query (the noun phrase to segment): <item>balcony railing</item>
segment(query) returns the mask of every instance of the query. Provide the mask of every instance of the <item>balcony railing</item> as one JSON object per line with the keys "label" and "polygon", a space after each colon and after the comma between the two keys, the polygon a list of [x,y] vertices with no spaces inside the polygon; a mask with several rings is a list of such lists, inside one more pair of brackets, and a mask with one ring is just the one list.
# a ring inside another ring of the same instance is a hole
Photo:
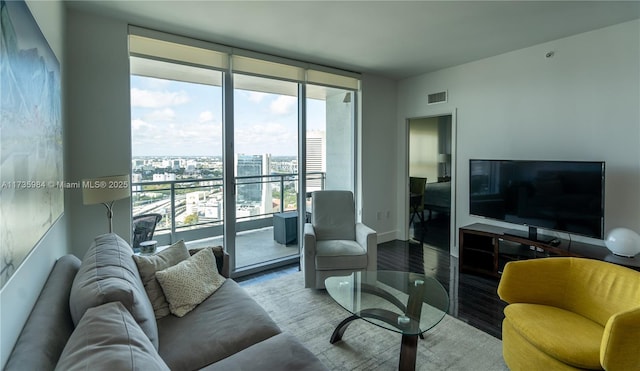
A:
{"label": "balcony railing", "polygon": [[[222,235],[224,222],[224,187],[223,178],[186,179],[163,181],[149,181],[132,183],[132,215],[157,213],[163,216],[156,230],[155,237],[163,237],[160,242],[169,243],[182,239],[187,241],[202,238]],[[236,196],[236,232],[271,226],[273,213],[297,210],[297,188],[298,174],[276,174],[259,176],[239,176],[235,178]],[[321,172],[307,173],[307,189],[324,189],[325,173]]]}

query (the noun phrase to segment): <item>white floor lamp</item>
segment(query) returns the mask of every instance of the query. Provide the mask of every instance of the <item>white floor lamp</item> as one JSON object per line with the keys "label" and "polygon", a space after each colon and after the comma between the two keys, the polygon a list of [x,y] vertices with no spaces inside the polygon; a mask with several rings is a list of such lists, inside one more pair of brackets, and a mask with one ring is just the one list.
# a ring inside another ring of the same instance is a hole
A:
{"label": "white floor lamp", "polygon": [[111,176],[83,180],[83,205],[89,205],[102,203],[107,209],[107,214],[109,229],[109,233],[113,232],[112,222],[113,210],[112,212],[114,201],[130,197],[130,178],[128,174],[123,175]]}

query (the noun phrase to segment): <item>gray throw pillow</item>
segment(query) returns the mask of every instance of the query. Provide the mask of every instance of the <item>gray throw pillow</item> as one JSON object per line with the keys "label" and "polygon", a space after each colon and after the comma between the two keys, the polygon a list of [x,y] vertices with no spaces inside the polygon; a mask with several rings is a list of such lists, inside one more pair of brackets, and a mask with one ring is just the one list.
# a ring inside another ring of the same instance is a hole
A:
{"label": "gray throw pillow", "polygon": [[209,247],[191,248],[188,250],[190,255],[192,256],[199,252],[200,251],[205,248],[211,249],[216,259],[216,266],[218,270],[219,274],[223,272],[224,255],[224,250],[222,246],[211,246]]}
{"label": "gray throw pillow", "polygon": [[215,262],[215,257],[210,249],[204,249],[199,252],[188,259],[164,270],[156,272],[156,276],[164,292],[168,302],[171,313],[179,317],[182,317],[192,310],[220,287],[224,283],[225,278],[219,274]]}
{"label": "gray throw pillow", "polygon": [[189,258],[190,254],[182,240],[153,255],[133,255],[135,261],[146,292],[152,305],[156,319],[162,318],[170,314],[169,305],[166,299],[163,291],[156,277],[156,272],[160,271],[175,265]]}
{"label": "gray throw pillow", "polygon": [[69,339],[54,370],[74,371],[72,370],[170,370],[161,358],[153,345],[125,307],[119,302],[110,302],[87,310]]}

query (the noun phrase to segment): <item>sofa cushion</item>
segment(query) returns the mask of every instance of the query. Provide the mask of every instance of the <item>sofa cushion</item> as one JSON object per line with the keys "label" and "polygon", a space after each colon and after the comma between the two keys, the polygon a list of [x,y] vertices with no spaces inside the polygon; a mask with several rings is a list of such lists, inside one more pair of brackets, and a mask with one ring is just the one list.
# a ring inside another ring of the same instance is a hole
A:
{"label": "sofa cushion", "polygon": [[208,297],[224,283],[225,278],[220,275],[216,267],[216,261],[211,249],[204,249],[190,258],[179,263],[164,270],[156,272],[156,277],[160,284],[169,304],[170,312],[179,317],[182,317],[193,309],[204,300]]}
{"label": "sofa cushion", "polygon": [[326,241],[316,241],[316,249],[315,262],[317,270],[329,270],[352,269],[358,267],[363,268],[367,267],[368,258],[367,253],[364,248],[355,241],[349,240],[326,240]]}
{"label": "sofa cushion", "polygon": [[87,309],[64,349],[55,370],[169,370],[146,335],[138,325],[129,312],[120,302],[111,302],[99,306]]}
{"label": "sofa cushion", "polygon": [[69,296],[73,280],[80,266],[80,260],[72,255],[65,255],[57,260],[35,304],[8,360],[4,370],[49,370],[54,368],[66,344],[74,329],[74,325],[69,310]]}
{"label": "sofa cushion", "polygon": [[593,321],[572,312],[559,308],[537,304],[514,303],[507,306],[504,311],[506,317],[517,333],[543,352],[566,364],[585,369],[601,369],[600,360],[600,346],[604,331],[604,327]]}
{"label": "sofa cushion", "polygon": [[201,368],[227,357],[281,332],[279,328],[262,307],[256,302],[233,280],[227,279],[221,287],[193,310],[183,317],[167,316],[158,320],[158,326],[160,345],[159,352],[162,358],[172,370],[192,370]]}
{"label": "sofa cushion", "polygon": [[77,325],[87,309],[111,302],[120,301],[131,313],[136,321],[147,335],[156,348],[158,347],[158,332],[154,312],[139,275],[137,267],[132,257],[133,251],[128,243],[114,233],[97,236],[88,250],[83,260],[78,273],[73,282],[69,303],[70,312],[74,322]]}
{"label": "sofa cushion", "polygon": [[181,240],[154,255],[134,255],[133,258],[136,263],[139,273],[147,294],[153,307],[156,319],[161,318],[170,314],[169,305],[162,289],[156,277],[156,272],[160,271],[175,265],[189,258],[190,256],[184,241]]}
{"label": "sofa cushion", "polygon": [[317,357],[313,354],[293,336],[285,333],[281,333],[254,345],[242,351],[204,368],[202,371],[227,371],[232,370],[245,371],[252,371],[257,369],[264,370],[285,370],[308,371],[323,371],[328,370]]}

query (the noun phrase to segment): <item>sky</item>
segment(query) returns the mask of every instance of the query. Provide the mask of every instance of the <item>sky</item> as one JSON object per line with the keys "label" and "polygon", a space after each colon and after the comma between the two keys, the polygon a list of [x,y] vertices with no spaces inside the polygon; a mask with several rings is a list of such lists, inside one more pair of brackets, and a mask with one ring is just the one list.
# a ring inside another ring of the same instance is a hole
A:
{"label": "sky", "polygon": [[[132,156],[217,156],[222,154],[222,87],[137,76],[131,76]],[[269,153],[275,156],[293,156],[297,154],[297,97],[240,90],[236,90],[234,96],[235,152],[250,155]],[[309,99],[307,103],[307,130],[324,130],[325,120],[325,103],[321,100]]]}

